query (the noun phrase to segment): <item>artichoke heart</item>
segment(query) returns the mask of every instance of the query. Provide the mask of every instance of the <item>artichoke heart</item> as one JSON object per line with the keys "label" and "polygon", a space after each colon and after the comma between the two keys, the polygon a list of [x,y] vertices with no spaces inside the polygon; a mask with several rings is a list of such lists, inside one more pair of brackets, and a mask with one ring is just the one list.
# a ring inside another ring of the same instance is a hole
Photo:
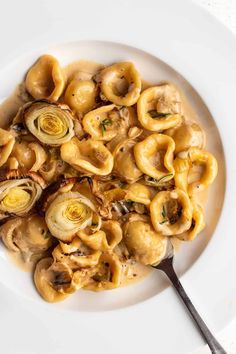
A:
{"label": "artichoke heart", "polygon": [[5,218],[13,214],[13,215],[22,216],[27,214],[33,207],[35,203],[41,195],[42,191],[42,186],[38,183],[30,178],[31,177],[26,177],[22,176],[22,178],[16,179],[7,179],[1,182],[0,183],[0,220]]}
{"label": "artichoke heart", "polygon": [[47,145],[54,146],[58,146],[64,143],[69,141],[74,135],[74,127],[73,118],[72,114],[69,109],[66,105],[59,105],[47,103],[48,102],[39,101],[31,104],[24,110],[23,115],[24,120],[27,127],[32,134],[41,142]]}
{"label": "artichoke heart", "polygon": [[46,212],[46,222],[51,233],[54,236],[60,240],[65,241],[71,241],[76,232],[92,224],[95,212],[95,208],[89,199],[77,192],[69,192],[58,195],[49,206]]}

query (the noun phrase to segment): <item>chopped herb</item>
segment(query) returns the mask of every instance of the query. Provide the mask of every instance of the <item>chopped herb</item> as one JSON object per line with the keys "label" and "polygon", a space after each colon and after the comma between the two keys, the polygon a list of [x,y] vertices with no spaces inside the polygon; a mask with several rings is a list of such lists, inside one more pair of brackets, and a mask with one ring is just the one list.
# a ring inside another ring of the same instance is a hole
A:
{"label": "chopped herb", "polygon": [[165,206],[163,204],[162,213],[163,218],[166,218],[167,216],[167,211]]}
{"label": "chopped herb", "polygon": [[151,117],[155,119],[156,118],[161,118],[166,117],[170,115],[171,115],[171,113],[167,113],[159,112],[155,110],[152,110],[147,113],[149,113]]}
{"label": "chopped herb", "polygon": [[167,222],[168,220],[169,219],[164,219],[163,221],[159,223],[161,225]]}
{"label": "chopped herb", "polygon": [[102,122],[101,120],[100,127],[102,132],[102,136],[104,136],[105,131],[106,133],[107,126],[112,125],[112,121],[109,119],[108,118],[104,119]]}
{"label": "chopped herb", "polygon": [[43,238],[44,236],[44,239],[49,239],[51,236],[50,232],[48,230],[45,234],[44,232]]}

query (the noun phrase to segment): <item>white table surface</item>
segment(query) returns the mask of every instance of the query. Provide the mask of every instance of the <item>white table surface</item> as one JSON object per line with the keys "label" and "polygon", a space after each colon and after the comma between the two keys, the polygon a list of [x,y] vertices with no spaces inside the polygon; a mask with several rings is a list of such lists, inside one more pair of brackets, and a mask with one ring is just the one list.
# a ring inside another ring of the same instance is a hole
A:
{"label": "white table surface", "polygon": [[[195,2],[199,4],[212,14],[234,33],[236,36],[236,0],[195,0]],[[235,320],[221,332],[216,335],[226,350],[228,354],[236,354],[236,320]],[[191,354],[209,354],[210,350],[206,346],[198,349]]]}
{"label": "white table surface", "polygon": [[[197,3],[202,6],[208,11],[219,19],[227,27],[236,34],[236,0],[193,0]],[[236,354],[236,320],[235,320],[221,332],[215,335],[225,348],[228,354]],[[209,349],[205,345],[205,347],[199,349],[191,354],[208,354],[210,353]],[[182,354],[180,353],[172,353],[175,354]]]}

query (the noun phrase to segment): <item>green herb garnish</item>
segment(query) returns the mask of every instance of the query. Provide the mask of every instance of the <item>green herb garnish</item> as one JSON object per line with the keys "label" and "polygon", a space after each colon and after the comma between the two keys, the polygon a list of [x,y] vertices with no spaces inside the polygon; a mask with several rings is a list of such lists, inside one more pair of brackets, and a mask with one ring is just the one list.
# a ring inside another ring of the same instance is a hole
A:
{"label": "green herb garnish", "polygon": [[159,112],[155,110],[152,110],[147,113],[149,113],[151,117],[155,119],[156,118],[161,118],[166,117],[170,115],[171,115],[171,113],[167,113]]}
{"label": "green herb garnish", "polygon": [[163,204],[162,213],[163,218],[166,218],[167,216],[167,211],[165,206]]}
{"label": "green herb garnish", "polygon": [[162,224],[163,224],[167,222],[168,221],[167,216],[167,210],[164,204],[162,208],[162,213],[161,214],[163,218],[163,221],[159,223]]}
{"label": "green herb garnish", "polygon": [[102,122],[101,120],[100,127],[102,132],[102,136],[104,136],[104,134],[106,131],[108,126],[111,125],[112,125],[112,121],[109,119],[108,118],[104,119]]}

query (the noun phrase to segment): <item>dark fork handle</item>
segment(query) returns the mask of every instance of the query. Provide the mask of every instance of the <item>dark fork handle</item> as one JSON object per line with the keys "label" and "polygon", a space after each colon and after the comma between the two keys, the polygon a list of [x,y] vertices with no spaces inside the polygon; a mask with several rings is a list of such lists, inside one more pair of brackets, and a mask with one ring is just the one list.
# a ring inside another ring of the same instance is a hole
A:
{"label": "dark fork handle", "polygon": [[203,337],[207,343],[213,354],[227,354],[226,352],[219,343],[210,331],[202,319],[194,306],[186,293],[177,276],[173,267],[173,257],[164,259],[159,265],[153,267],[161,270],[165,273],[172,283],[182,300],[186,306],[199,329]]}

